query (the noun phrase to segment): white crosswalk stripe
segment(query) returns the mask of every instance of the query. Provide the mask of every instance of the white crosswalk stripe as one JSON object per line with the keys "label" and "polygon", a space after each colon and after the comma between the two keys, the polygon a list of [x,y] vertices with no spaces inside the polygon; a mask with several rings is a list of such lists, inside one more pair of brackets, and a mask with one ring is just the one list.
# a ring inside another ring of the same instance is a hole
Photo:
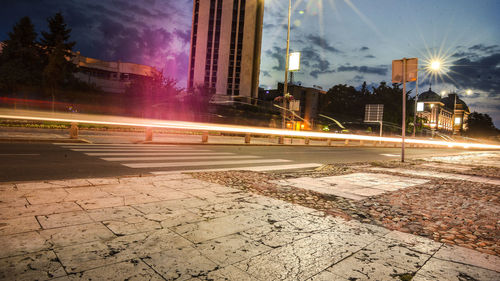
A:
{"label": "white crosswalk stripe", "polygon": [[210,156],[181,156],[159,157],[117,157],[105,158],[101,158],[102,160],[111,161],[156,161],[179,160],[185,160],[204,159],[208,160],[219,159],[232,159],[255,158],[261,158],[261,156],[248,155],[226,156],[214,156],[208,155]]}
{"label": "white crosswalk stripe", "polygon": [[183,151],[187,152],[190,151],[203,152],[207,152],[211,150],[199,149],[131,149],[133,148],[127,149],[79,149],[72,149],[74,148],[70,149],[74,151],[85,152],[96,152],[115,151],[143,151],[148,152],[159,151],[157,152],[164,151]]}
{"label": "white crosswalk stripe", "polygon": [[[184,172],[214,171],[237,170],[261,171],[282,170],[287,170],[319,167],[322,164],[314,163],[301,163],[291,164],[292,160],[284,159],[266,159],[262,156],[240,154],[229,152],[218,152],[208,149],[200,149],[187,146],[167,145],[116,144],[74,144],[62,143],[57,145],[65,149],[83,153],[88,156],[97,157],[102,160],[120,164],[127,167],[137,169],[150,169],[152,174],[164,174]],[[213,168],[217,166],[229,166],[231,167]],[[249,167],[248,164],[254,164]]]}
{"label": "white crosswalk stripe", "polygon": [[106,153],[100,152],[102,153],[85,153],[86,155],[91,156],[179,156],[186,155],[184,156],[193,155],[234,155],[234,153],[216,152],[203,152],[199,153],[185,152],[179,152],[181,153],[175,152],[162,153],[152,152],[145,152],[147,153],[142,152],[122,153],[116,153],[114,152],[110,153]]}
{"label": "white crosswalk stripe", "polygon": [[[278,165],[266,166],[261,166],[239,167],[224,168],[212,169],[208,169],[186,170],[182,170],[182,172],[207,172],[222,171],[234,170],[257,171],[267,171],[286,170],[299,169],[310,168],[314,168],[322,166],[322,164],[314,163],[306,163],[304,164]],[[166,174],[170,174],[179,173],[179,171],[153,171],[152,174],[162,175]]]}
{"label": "white crosswalk stripe", "polygon": [[183,162],[172,162],[150,163],[124,163],[125,166],[133,168],[154,168],[177,167],[200,166],[224,165],[245,164],[268,163],[277,162],[291,162],[291,160],[281,159],[261,159],[257,160],[245,160],[223,161],[205,161]]}

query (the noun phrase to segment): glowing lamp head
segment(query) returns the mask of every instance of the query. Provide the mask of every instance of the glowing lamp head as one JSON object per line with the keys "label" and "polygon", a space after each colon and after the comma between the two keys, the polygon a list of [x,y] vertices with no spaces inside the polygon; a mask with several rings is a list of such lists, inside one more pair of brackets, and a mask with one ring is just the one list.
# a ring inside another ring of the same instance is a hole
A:
{"label": "glowing lamp head", "polygon": [[430,67],[432,70],[436,71],[440,69],[441,67],[441,62],[437,60],[435,60],[431,62]]}

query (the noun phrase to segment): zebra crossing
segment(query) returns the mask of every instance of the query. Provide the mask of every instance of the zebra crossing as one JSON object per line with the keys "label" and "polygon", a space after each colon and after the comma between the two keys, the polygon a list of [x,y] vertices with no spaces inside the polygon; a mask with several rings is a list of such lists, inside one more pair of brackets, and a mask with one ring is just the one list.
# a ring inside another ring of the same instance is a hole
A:
{"label": "zebra crossing", "polygon": [[195,147],[172,145],[122,144],[77,144],[57,143],[62,148],[67,149],[106,161],[120,164],[129,168],[138,169],[149,169],[151,174],[165,174],[183,172],[218,171],[235,170],[265,171],[280,170],[289,170],[320,167],[322,164],[314,163],[294,163],[294,160],[284,159],[266,158],[261,156],[228,152],[222,152],[211,149],[206,149],[202,147]]}

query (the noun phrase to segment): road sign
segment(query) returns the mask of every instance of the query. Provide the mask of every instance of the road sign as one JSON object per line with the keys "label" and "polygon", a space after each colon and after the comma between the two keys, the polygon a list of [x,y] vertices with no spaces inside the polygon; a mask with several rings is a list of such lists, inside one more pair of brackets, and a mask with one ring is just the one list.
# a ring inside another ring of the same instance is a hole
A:
{"label": "road sign", "polygon": [[383,121],[383,115],[384,105],[382,104],[366,104],[365,109],[365,115],[364,122],[379,122]]}
{"label": "road sign", "polygon": [[[417,80],[418,62],[418,58],[412,58],[408,59],[404,59],[406,60],[406,70],[405,68],[406,76],[406,81],[404,82],[412,82]],[[403,83],[403,60],[393,60],[392,63],[392,83]]]}

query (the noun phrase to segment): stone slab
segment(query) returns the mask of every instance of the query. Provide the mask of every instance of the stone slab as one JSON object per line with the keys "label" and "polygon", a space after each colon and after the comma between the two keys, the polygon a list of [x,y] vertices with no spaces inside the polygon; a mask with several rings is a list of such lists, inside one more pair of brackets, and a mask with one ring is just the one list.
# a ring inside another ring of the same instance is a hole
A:
{"label": "stone slab", "polygon": [[40,229],[40,225],[33,215],[29,217],[24,217],[9,219],[0,220],[0,235],[7,235],[12,234],[32,231]]}

